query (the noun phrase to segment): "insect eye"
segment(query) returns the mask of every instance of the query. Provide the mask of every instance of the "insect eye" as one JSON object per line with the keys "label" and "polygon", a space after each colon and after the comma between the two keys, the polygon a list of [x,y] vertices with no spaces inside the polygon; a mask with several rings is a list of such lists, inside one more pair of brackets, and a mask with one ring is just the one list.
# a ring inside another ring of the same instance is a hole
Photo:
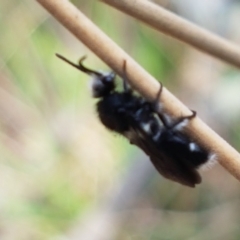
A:
{"label": "insect eye", "polygon": [[111,73],[99,75],[94,75],[91,86],[92,90],[92,93],[93,97],[98,98],[104,97],[105,96],[111,93],[115,88],[115,73],[111,72]]}

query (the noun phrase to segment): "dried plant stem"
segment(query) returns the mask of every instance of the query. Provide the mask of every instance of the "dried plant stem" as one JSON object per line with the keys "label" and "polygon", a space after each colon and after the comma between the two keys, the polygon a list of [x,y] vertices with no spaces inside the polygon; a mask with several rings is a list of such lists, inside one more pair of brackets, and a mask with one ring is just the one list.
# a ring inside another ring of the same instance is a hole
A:
{"label": "dried plant stem", "polygon": [[[123,64],[123,60],[127,60],[127,67],[126,71],[130,84],[144,96],[150,100],[154,99],[159,89],[159,83],[140,66],[107,36],[73,5],[68,0],[36,0],[45,8],[60,22],[81,41],[105,62],[115,71],[122,76]],[[197,138],[198,141],[216,153],[219,161],[230,173],[240,180],[240,157],[239,153],[207,126],[198,118],[195,118],[187,129],[190,136]],[[161,100],[165,110],[170,114],[176,116],[190,114],[188,108],[184,105],[166,89],[164,88],[162,93]]]}
{"label": "dried plant stem", "polygon": [[204,52],[216,57],[233,65],[240,68],[240,47],[200,27],[199,27],[184,19],[147,0],[136,0],[132,1],[126,0],[100,0],[146,23],[156,29],[163,32],[196,48]]}

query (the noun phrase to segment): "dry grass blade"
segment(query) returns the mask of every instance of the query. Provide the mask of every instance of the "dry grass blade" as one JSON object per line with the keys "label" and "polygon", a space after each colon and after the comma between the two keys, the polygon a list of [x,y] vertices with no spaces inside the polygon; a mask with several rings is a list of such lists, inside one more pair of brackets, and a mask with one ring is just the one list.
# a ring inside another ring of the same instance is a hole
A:
{"label": "dry grass blade", "polygon": [[186,43],[206,53],[216,57],[233,65],[240,68],[240,48],[236,45],[186,20],[180,17],[149,1],[143,0],[127,1],[129,0],[100,0],[126,13],[133,17],[142,21],[146,23],[152,27],[173,37]]}

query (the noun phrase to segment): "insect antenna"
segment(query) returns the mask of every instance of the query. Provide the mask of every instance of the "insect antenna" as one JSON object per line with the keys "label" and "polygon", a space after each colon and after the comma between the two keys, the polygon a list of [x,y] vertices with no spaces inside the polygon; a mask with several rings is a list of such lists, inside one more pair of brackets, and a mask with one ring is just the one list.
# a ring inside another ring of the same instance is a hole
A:
{"label": "insect antenna", "polygon": [[78,64],[76,64],[72,62],[63,56],[59,54],[56,54],[57,57],[66,62],[72,66],[85,73],[89,75],[95,75],[100,77],[101,75],[102,77],[102,73],[92,70],[84,66],[82,63],[86,58],[88,56],[84,55],[85,56],[81,57]]}

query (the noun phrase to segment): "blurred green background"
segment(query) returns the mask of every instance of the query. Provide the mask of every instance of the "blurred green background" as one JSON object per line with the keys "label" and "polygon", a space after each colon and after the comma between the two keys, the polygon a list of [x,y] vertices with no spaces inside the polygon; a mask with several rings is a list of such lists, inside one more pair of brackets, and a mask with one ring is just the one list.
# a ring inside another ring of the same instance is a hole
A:
{"label": "blurred green background", "polygon": [[[155,171],[147,157],[137,148],[132,146],[123,138],[110,133],[99,123],[94,110],[94,101],[89,94],[88,77],[72,68],[55,57],[55,53],[60,53],[76,62],[82,55],[87,54],[86,64],[94,69],[108,70],[107,66],[83,45],[79,42],[35,1],[21,0],[0,1],[0,170],[0,240],[9,240],[81,239],[88,240],[176,240],[216,240],[240,240],[240,192],[239,183],[219,165],[208,171],[202,173],[203,183],[194,190],[164,179]],[[235,147],[239,150],[240,138],[239,123],[240,111],[239,102],[240,76],[238,70],[159,33],[99,1],[73,1],[83,12],[148,71],[192,109],[196,109],[200,117],[204,120]],[[240,12],[239,1],[174,1],[160,0],[156,2],[190,20],[239,44],[240,40],[239,21]]]}

